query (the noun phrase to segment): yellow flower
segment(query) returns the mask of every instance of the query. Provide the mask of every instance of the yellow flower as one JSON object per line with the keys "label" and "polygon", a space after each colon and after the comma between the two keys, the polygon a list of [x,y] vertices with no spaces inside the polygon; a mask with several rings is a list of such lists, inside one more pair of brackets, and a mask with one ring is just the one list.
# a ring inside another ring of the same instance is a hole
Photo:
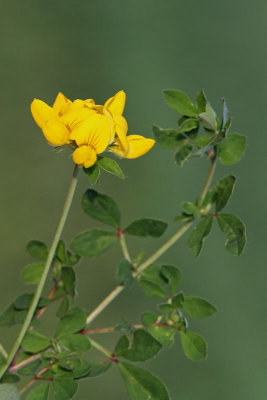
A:
{"label": "yellow flower", "polygon": [[110,150],[121,157],[130,158],[135,158],[141,156],[151,149],[154,144],[154,140],[145,138],[138,135],[127,136],[128,126],[123,114],[125,104],[126,96],[124,91],[120,91],[107,100],[104,105],[96,105],[93,99],[82,100],[78,99],[72,102],[61,93],[58,94],[52,107],[40,100],[34,99],[31,105],[31,110],[34,120],[41,129],[48,143],[55,146],[70,145],[74,150],[72,155],[74,163],[87,168],[95,164],[97,160],[97,155],[102,153],[106,150]]}

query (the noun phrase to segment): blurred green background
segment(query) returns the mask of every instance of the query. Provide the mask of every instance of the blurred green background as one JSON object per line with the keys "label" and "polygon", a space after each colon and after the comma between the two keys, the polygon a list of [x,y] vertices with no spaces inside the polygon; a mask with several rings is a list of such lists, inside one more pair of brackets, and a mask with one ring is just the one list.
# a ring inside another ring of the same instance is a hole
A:
{"label": "blurred green background", "polygon": [[[217,315],[207,320],[192,323],[192,330],[201,332],[209,342],[208,361],[193,363],[183,357],[179,343],[146,365],[166,382],[173,399],[198,400],[210,398],[233,400],[265,399],[267,394],[266,306],[267,302],[265,257],[266,253],[266,217],[265,152],[266,138],[267,46],[266,1],[167,0],[163,1],[83,0],[12,0],[2,3],[0,32],[1,52],[0,76],[1,134],[1,262],[0,301],[2,310],[16,295],[28,290],[19,280],[20,269],[31,261],[25,252],[25,246],[29,239],[39,239],[49,243],[62,205],[73,165],[67,152],[58,153],[46,145],[41,133],[32,120],[29,110],[30,101],[36,97],[51,103],[59,90],[71,98],[94,98],[101,103],[120,89],[124,89],[128,96],[125,114],[131,132],[152,136],[152,123],[167,127],[176,126],[177,114],[165,107],[161,94],[162,88],[179,88],[193,96],[203,86],[210,101],[218,108],[224,95],[234,117],[233,131],[248,135],[249,142],[247,156],[235,167],[219,167],[216,176],[221,177],[232,172],[238,176],[237,189],[227,212],[237,213],[248,225],[248,244],[245,253],[239,258],[228,255],[223,248],[224,237],[216,227],[207,241],[201,256],[195,260],[186,248],[184,239],[176,245],[161,260],[175,264],[183,270],[182,288],[186,293],[205,297],[218,307]],[[125,224],[142,215],[171,220],[178,213],[181,201],[194,199],[206,174],[207,166],[205,160],[194,160],[180,169],[174,164],[172,152],[156,148],[151,153],[137,160],[122,160],[121,165],[127,176],[127,181],[122,181],[112,176],[103,176],[97,190],[111,195],[120,203]],[[79,289],[78,304],[91,310],[115,285],[114,270],[121,257],[119,250],[114,248],[95,260],[78,265]],[[103,327],[125,320],[131,323],[137,322],[141,311],[153,309],[155,302],[147,300],[135,287],[120,296],[92,326]],[[82,383],[76,399],[128,399],[115,366],[108,374]],[[82,176],[64,235],[67,241],[82,229],[98,225],[83,213],[80,207],[81,194],[91,185],[86,176]],[[132,255],[141,248],[148,254],[159,246],[162,240],[145,239],[130,241]],[[0,329],[1,340],[8,348],[17,329]],[[111,348],[115,340],[114,336],[98,338]],[[46,328],[52,331],[55,320]]]}

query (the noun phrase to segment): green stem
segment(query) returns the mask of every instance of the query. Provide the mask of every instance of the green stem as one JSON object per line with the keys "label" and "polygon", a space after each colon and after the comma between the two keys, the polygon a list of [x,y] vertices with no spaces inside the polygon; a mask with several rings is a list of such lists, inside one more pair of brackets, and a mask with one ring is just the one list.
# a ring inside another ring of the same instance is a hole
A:
{"label": "green stem", "polygon": [[131,256],[130,256],[127,244],[124,233],[121,233],[119,236],[119,241],[124,258],[131,263]]}
{"label": "green stem", "polygon": [[214,156],[210,158],[211,164],[210,162],[210,166],[207,177],[201,192],[199,198],[199,205],[201,206],[205,198],[208,191],[214,175],[216,164],[216,156]]}
{"label": "green stem", "polygon": [[93,347],[97,350],[102,353],[109,358],[113,357],[112,356],[112,354],[104,347],[100,344],[94,340],[90,338],[90,342]]}
{"label": "green stem", "polygon": [[79,172],[77,164],[74,169],[74,170],[69,188],[60,218],[54,236],[46,262],[42,276],[34,294],[34,296],[31,304],[23,324],[16,340],[11,350],[5,363],[0,370],[0,380],[4,374],[7,370],[21,344],[24,337],[30,325],[40,298],[44,286],[56,251],[58,243],[62,233],[69,211],[72,202],[76,187],[77,184],[78,170]]}

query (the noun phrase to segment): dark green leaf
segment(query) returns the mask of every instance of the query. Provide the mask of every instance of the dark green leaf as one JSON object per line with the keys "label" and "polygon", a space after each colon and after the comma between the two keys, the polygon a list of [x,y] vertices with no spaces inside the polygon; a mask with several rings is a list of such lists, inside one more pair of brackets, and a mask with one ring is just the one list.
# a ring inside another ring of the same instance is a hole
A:
{"label": "dark green leaf", "polygon": [[[36,375],[37,372],[40,367],[41,363],[42,363],[41,359],[38,359],[30,363],[24,367],[20,369],[19,368],[18,374],[24,376],[32,376]],[[17,364],[23,361],[24,361],[30,357],[29,353],[21,351],[18,356],[16,360],[16,362]]]}
{"label": "dark green leaf", "polygon": [[119,340],[116,346],[115,351],[115,355],[117,356],[126,358],[128,360],[137,362],[138,361],[145,361],[153,357],[161,350],[162,346],[150,333],[143,329],[136,329],[133,334],[133,342],[131,345],[127,336],[122,336]]}
{"label": "dark green leaf", "polygon": [[114,160],[110,158],[106,157],[98,156],[97,165],[102,169],[109,173],[113,174],[122,179],[126,178],[118,163]]}
{"label": "dark green leaf", "polygon": [[50,346],[51,342],[49,338],[33,330],[29,330],[25,336],[22,342],[22,346],[24,350],[32,353],[36,353],[44,350]]}
{"label": "dark green leaf", "polygon": [[94,190],[90,189],[87,190],[82,199],[82,208],[87,214],[93,218],[113,227],[118,228],[120,225],[120,218],[121,220],[120,212],[118,206],[111,197],[101,194]]}
{"label": "dark green leaf", "polygon": [[205,341],[203,337],[200,335],[196,333],[188,331],[181,331],[180,334],[181,342],[184,353],[187,358],[194,361],[201,360],[205,359],[207,355],[207,346]]}
{"label": "dark green leaf", "polygon": [[165,222],[159,220],[148,218],[145,218],[134,221],[124,230],[125,233],[138,236],[143,236],[158,237],[162,236],[165,231],[167,228],[168,224]]}
{"label": "dark green leaf", "polygon": [[40,280],[44,270],[45,264],[41,262],[37,263],[29,264],[22,269],[21,276],[22,280],[26,283],[31,284],[38,284]]}
{"label": "dark green leaf", "polygon": [[76,392],[78,388],[78,385],[76,381],[69,379],[63,379],[55,378],[53,382],[55,400],[68,400],[72,399]]}
{"label": "dark green leaf", "polygon": [[180,270],[176,267],[171,265],[163,265],[160,270],[161,277],[162,276],[163,276],[167,282],[169,286],[171,294],[174,294],[180,282],[181,278],[181,274]]}
{"label": "dark green leaf", "polygon": [[215,189],[215,193],[216,211],[217,212],[221,211],[226,205],[228,202],[232,194],[234,187],[236,179],[233,175],[229,175],[220,180],[216,185]]}
{"label": "dark green leaf", "polygon": [[197,109],[198,113],[202,113],[205,112],[206,108],[207,100],[204,92],[202,88],[199,93],[197,95],[196,99]]}
{"label": "dark green leaf", "polygon": [[246,241],[246,229],[244,225],[240,219],[233,215],[227,214],[219,214],[217,218],[219,226],[222,231],[227,234],[227,239],[225,244],[226,250],[230,253],[234,255],[240,255],[245,247]]}
{"label": "dark green leaf", "polygon": [[0,313],[0,326],[2,327],[7,326],[11,326],[17,323],[16,320],[16,318],[17,314],[21,311],[16,310],[13,305],[12,303],[7,309]]}
{"label": "dark green leaf", "polygon": [[74,270],[70,267],[63,267],[61,271],[61,277],[60,279],[62,283],[64,289],[69,295],[74,296],[76,293],[76,279]]}
{"label": "dark green leaf", "polygon": [[96,363],[91,363],[91,367],[89,372],[86,377],[95,377],[103,374],[111,367],[112,363],[113,362],[94,362]]}
{"label": "dark green leaf", "polygon": [[175,162],[181,167],[182,167],[185,161],[191,156],[193,148],[190,144],[184,144],[178,149],[175,155]]}
{"label": "dark green leaf", "polygon": [[223,114],[222,127],[224,128],[226,127],[228,122],[229,122],[230,118],[229,110],[226,102],[224,98],[223,101]]}
{"label": "dark green leaf", "polygon": [[33,240],[29,242],[26,247],[27,252],[34,258],[38,260],[46,260],[46,259],[48,255],[48,251],[47,247],[44,242]]}
{"label": "dark green leaf", "polygon": [[184,298],[183,307],[185,311],[190,317],[199,319],[200,318],[205,318],[212,315],[213,314],[217,311],[215,307],[207,301],[204,299],[198,297],[192,296],[184,296]]}
{"label": "dark green leaf", "polygon": [[83,310],[77,307],[73,307],[75,308],[70,309],[66,315],[61,319],[58,325],[56,332],[56,337],[61,337],[67,334],[70,334],[75,333],[83,329],[86,323],[87,313]]}
{"label": "dark green leaf", "polygon": [[65,244],[63,240],[60,240],[57,247],[56,254],[57,259],[63,264],[67,265],[68,263],[68,258],[66,252],[66,248]]}
{"label": "dark green leaf", "polygon": [[[161,128],[158,126],[154,125],[153,127],[153,131],[154,137],[158,145],[159,145],[163,148],[167,148],[169,149],[177,147],[177,146],[181,140],[181,138],[179,134],[178,135],[178,130],[172,129],[165,129]],[[184,139],[183,137],[182,140]]]}
{"label": "dark green leaf", "polygon": [[81,233],[76,236],[72,242],[71,245],[72,250],[81,256],[89,259],[97,256],[101,254],[114,244],[117,239],[116,233],[110,231],[99,229],[91,229],[93,230],[88,230]]}
{"label": "dark green leaf", "polygon": [[155,298],[163,298],[167,297],[167,295],[164,289],[159,285],[158,284],[145,279],[141,279],[140,281],[139,279],[139,285],[144,294],[148,297]]}
{"label": "dark green leaf", "polygon": [[[30,306],[33,298],[33,294],[31,293],[27,293],[20,295],[14,302],[14,307],[18,310],[27,310]],[[46,306],[49,302],[50,301],[44,298],[40,298],[39,302],[38,303],[38,307],[42,307]]]}
{"label": "dark green leaf", "polygon": [[172,298],[172,305],[174,308],[178,308],[182,307],[184,301],[184,297],[183,293],[180,293],[176,295]]}
{"label": "dark green leaf", "polygon": [[78,334],[69,334],[65,335],[62,335],[59,340],[60,345],[64,347],[66,350],[73,351],[84,352],[88,351],[91,347],[91,345],[89,340],[86,335]]}
{"label": "dark green leaf", "polygon": [[157,314],[153,312],[147,311],[148,312],[143,312],[141,315],[141,319],[142,323],[144,326],[148,326],[154,324],[157,320],[158,316]]}
{"label": "dark green leaf", "polygon": [[119,265],[118,267],[117,274],[117,278],[121,284],[127,287],[128,287],[133,283],[134,279],[132,272],[132,265],[126,260],[122,260]]}
{"label": "dark green leaf", "polygon": [[195,116],[197,115],[197,111],[195,106],[189,96],[183,92],[178,90],[164,90],[163,92],[163,96],[168,106],[176,111],[181,114],[187,116]]}
{"label": "dark green leaf", "polygon": [[20,395],[17,389],[14,385],[8,384],[4,383],[6,384],[0,384],[0,399],[3,400],[18,400],[20,399]]}
{"label": "dark green leaf", "polygon": [[77,358],[70,358],[66,359],[61,359],[59,362],[61,369],[57,369],[56,376],[62,378],[70,378],[79,379],[87,376],[91,369],[91,364],[87,361],[83,359]]}
{"label": "dark green leaf", "polygon": [[229,134],[223,142],[219,144],[218,149],[219,147],[219,153],[218,151],[219,158],[222,164],[227,165],[231,165],[236,163],[240,161],[245,151],[246,145],[246,137],[243,135],[232,133],[233,134]]}
{"label": "dark green leaf", "polygon": [[31,389],[26,398],[26,400],[47,400],[49,395],[49,390],[50,384],[49,382],[45,382],[43,383],[42,383],[32,389]]}
{"label": "dark green leaf", "polygon": [[121,375],[127,389],[128,395],[131,400],[170,400],[169,395],[165,386],[159,379],[159,378],[153,375],[149,372],[133,365],[126,363],[120,362],[118,365]]}
{"label": "dark green leaf", "polygon": [[159,306],[158,306],[161,312],[165,313],[166,312],[171,312],[173,309],[172,305],[169,303],[161,303],[163,304],[159,304]]}
{"label": "dark green leaf", "polygon": [[174,343],[174,339],[176,331],[174,329],[166,327],[154,326],[150,326],[149,325],[148,330],[153,337],[160,342],[162,346],[167,347],[169,347],[173,345]]}
{"label": "dark green leaf", "polygon": [[200,149],[207,147],[213,140],[213,138],[209,136],[201,136],[201,137],[194,139],[194,144]]}
{"label": "dark green leaf", "polygon": [[190,249],[195,257],[198,256],[202,248],[204,239],[208,236],[211,230],[213,221],[213,217],[211,216],[206,216],[196,225],[190,234],[187,241],[187,244]]}
{"label": "dark green leaf", "polygon": [[93,184],[96,184],[98,182],[100,174],[100,169],[97,163],[92,166],[88,168],[85,168],[84,166],[83,170],[88,176],[90,180],[91,180]]}
{"label": "dark green leaf", "polygon": [[21,378],[17,375],[13,373],[9,373],[8,370],[1,379],[0,382],[0,384],[7,383],[15,383],[19,381],[20,379]]}

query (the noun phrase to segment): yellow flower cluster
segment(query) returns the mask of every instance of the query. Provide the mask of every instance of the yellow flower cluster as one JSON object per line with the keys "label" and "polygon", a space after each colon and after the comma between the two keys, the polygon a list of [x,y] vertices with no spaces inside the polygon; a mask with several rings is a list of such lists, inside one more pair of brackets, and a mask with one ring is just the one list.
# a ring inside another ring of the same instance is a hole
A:
{"label": "yellow flower cluster", "polygon": [[52,107],[48,106],[45,102],[35,98],[31,104],[31,110],[33,118],[42,131],[48,143],[55,146],[62,146],[67,145],[71,146],[74,150],[72,155],[74,163],[87,168],[95,164],[97,159],[97,155],[102,153],[106,150],[110,150],[120,157],[129,158],[137,158],[148,152],[152,148],[155,143],[153,139],[149,139],[139,135],[131,135],[127,136],[128,127],[126,119],[122,116],[124,109],[126,96],[124,91],[120,91],[107,100],[104,105],[97,105],[93,99],[82,100],[78,99],[71,101],[65,97],[62,93],[58,94]]}

